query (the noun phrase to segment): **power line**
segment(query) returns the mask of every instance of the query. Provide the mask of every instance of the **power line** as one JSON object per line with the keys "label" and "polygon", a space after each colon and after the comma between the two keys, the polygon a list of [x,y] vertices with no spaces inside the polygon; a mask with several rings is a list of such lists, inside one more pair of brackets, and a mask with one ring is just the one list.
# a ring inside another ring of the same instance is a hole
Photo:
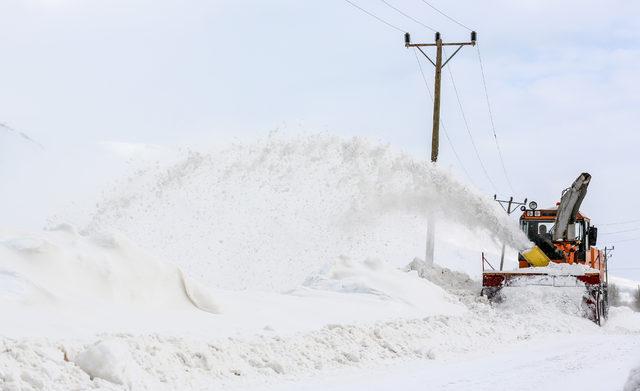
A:
{"label": "power line", "polygon": [[616,268],[608,269],[612,271],[627,270],[640,270],[640,267],[630,267],[626,268]]}
{"label": "power line", "polygon": [[406,31],[392,24],[372,13],[361,7],[353,2],[349,0],[343,0],[345,1],[354,7],[383,23],[390,27],[395,29],[396,30],[404,33]]}
{"label": "power line", "polygon": [[381,0],[382,2],[390,8],[396,11],[407,18],[424,27],[430,30],[435,32],[436,30],[430,26],[425,24],[419,20],[413,17],[406,13],[389,3],[385,0]]}
{"label": "power line", "polygon": [[[449,136],[444,125],[443,121],[441,121],[442,128],[449,145],[450,146],[457,161],[466,176],[471,183],[473,183],[472,179],[461,160],[454,146],[454,145]],[[429,96],[433,102],[433,96],[429,87],[418,56],[415,48],[414,50],[414,54],[425,86]]]}
{"label": "power line", "polygon": [[17,130],[4,123],[0,122],[0,128],[3,128],[9,132],[14,134],[35,145],[44,150],[45,149],[43,145],[25,133]]}
{"label": "power line", "polygon": [[623,230],[618,231],[601,233],[600,235],[610,235],[622,233],[638,231],[640,230],[640,228],[635,228],[631,229]]}
{"label": "power line", "polygon": [[465,128],[469,137],[474,150],[476,156],[478,160],[482,170],[492,187],[494,191],[498,192],[495,184],[489,175],[487,170],[480,156],[479,152],[472,135],[470,129],[466,115],[464,111],[454,78],[451,69],[451,64],[447,68],[452,84],[465,126]]}
{"label": "power line", "polygon": [[472,29],[461,23],[455,19],[449,16],[425,0],[420,0],[424,3],[451,21],[464,28],[470,31],[472,31]]}
{"label": "power line", "polygon": [[[476,44],[482,79],[485,96],[491,125],[492,133],[503,172],[508,185],[511,191],[515,194],[515,191],[507,170],[502,151],[499,144],[497,137],[495,123],[489,97],[484,68],[479,48],[480,47]],[[427,5],[448,19],[462,27],[472,32],[473,30],[445,13],[428,2],[424,0],[421,0]],[[472,137],[471,137],[474,148],[487,178],[494,188],[495,190],[495,186],[489,176],[480,158],[476,147]],[[450,67],[449,70],[454,87],[466,126],[468,132],[468,124],[462,108],[455,84],[452,75]],[[404,15],[421,24],[422,23],[407,15]],[[381,0],[386,4],[390,6],[385,0]]]}
{"label": "power line", "polygon": [[631,220],[615,222],[607,223],[600,223],[599,226],[619,225],[622,225],[636,223],[640,222],[640,219],[635,219],[637,220]]}
{"label": "power line", "polygon": [[635,237],[637,238],[633,238],[618,240],[611,242],[611,244],[615,244],[634,241],[640,240],[640,237]]}
{"label": "power line", "polygon": [[497,137],[495,124],[493,114],[489,97],[485,74],[484,68],[480,51],[478,43],[476,45],[482,78],[482,79],[486,101],[491,125],[492,132],[499,158],[505,178],[512,192],[515,193],[513,186],[507,171],[502,152]]}

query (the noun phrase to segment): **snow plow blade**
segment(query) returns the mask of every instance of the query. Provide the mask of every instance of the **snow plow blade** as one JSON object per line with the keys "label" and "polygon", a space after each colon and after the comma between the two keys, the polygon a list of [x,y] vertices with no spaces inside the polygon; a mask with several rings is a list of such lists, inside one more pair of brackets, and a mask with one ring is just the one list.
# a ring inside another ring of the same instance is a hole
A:
{"label": "snow plow blade", "polygon": [[607,284],[603,282],[599,272],[579,274],[556,274],[532,272],[512,271],[508,272],[502,271],[488,271],[483,273],[482,290],[481,295],[486,297],[491,301],[501,302],[501,298],[499,293],[503,287],[547,286],[558,287],[584,287],[585,291],[582,304],[584,311],[584,316],[599,325],[606,319],[608,311]]}
{"label": "snow plow blade", "polygon": [[493,271],[483,273],[483,288],[500,288],[506,286],[527,286],[532,285],[555,286],[559,287],[568,286],[579,286],[600,285],[601,280],[599,272],[591,273],[587,273],[580,275],[554,275],[546,273],[526,273],[514,271],[509,272]]}

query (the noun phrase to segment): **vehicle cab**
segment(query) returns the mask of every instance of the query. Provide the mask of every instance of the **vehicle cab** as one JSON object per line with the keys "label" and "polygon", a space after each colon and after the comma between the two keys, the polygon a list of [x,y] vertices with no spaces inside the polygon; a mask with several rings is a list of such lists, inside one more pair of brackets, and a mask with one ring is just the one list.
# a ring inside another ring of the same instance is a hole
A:
{"label": "vehicle cab", "polygon": [[[595,247],[597,240],[597,228],[591,225],[591,220],[581,212],[577,213],[574,223],[568,225],[566,240],[554,241],[553,237],[558,207],[554,207],[541,209],[523,208],[523,212],[520,218],[520,227],[527,237],[540,248],[555,263],[581,263],[596,268],[600,251]],[[520,258],[520,267],[528,267],[527,262]]]}

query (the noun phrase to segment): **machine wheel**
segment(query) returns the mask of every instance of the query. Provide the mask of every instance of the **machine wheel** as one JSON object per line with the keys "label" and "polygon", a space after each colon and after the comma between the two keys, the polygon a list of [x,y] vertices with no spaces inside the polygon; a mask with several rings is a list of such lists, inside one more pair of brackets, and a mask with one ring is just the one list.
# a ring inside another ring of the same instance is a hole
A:
{"label": "machine wheel", "polygon": [[493,303],[494,302],[502,302],[502,297],[500,294],[501,287],[483,287],[481,291],[481,296],[486,296],[489,301]]}
{"label": "machine wheel", "polygon": [[609,306],[608,293],[608,284],[607,286],[606,283],[602,289],[603,293],[603,317],[605,320],[608,319]]}
{"label": "machine wheel", "polygon": [[605,290],[602,286],[597,286],[595,287],[590,287],[585,294],[583,298],[583,308],[585,312],[585,316],[599,326],[603,323],[607,316],[608,309]]}
{"label": "machine wheel", "polygon": [[585,303],[588,310],[587,316],[595,323],[600,326],[604,323],[608,316],[608,306],[607,291],[606,286],[600,286],[595,289],[591,290],[586,298]]}
{"label": "machine wheel", "polygon": [[594,319],[595,323],[599,326],[601,326],[603,317],[604,317],[603,312],[604,314],[604,303],[603,296],[601,293],[601,289],[596,290],[595,299],[595,315]]}

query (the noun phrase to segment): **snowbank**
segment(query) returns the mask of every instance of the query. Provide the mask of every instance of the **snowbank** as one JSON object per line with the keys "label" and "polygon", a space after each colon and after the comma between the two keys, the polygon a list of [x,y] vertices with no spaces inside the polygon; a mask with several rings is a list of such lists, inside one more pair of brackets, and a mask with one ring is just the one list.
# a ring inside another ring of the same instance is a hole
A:
{"label": "snowbank", "polygon": [[[307,279],[302,287],[314,290],[331,291],[351,295],[371,295],[384,302],[398,302],[412,307],[415,316],[442,315],[461,315],[467,310],[456,298],[446,292],[441,288],[427,280],[420,278],[417,273],[406,272],[392,267],[378,259],[369,258],[362,262],[358,262],[345,257],[342,257],[322,272]],[[298,289],[291,292],[295,294],[302,294],[303,289]]]}
{"label": "snowbank", "polygon": [[10,315],[0,324],[0,334],[7,336],[81,336],[86,339],[103,332],[157,333],[205,338],[212,334],[250,336],[267,328],[285,334],[319,329],[328,324],[361,324],[391,319],[438,315],[459,315],[467,311],[458,299],[415,273],[406,273],[374,259],[358,261],[341,258],[320,272],[315,273],[303,284],[287,292],[213,290],[185,277],[177,267],[149,256],[119,235],[81,235],[68,224],[37,234],[0,233],[0,303]]}
{"label": "snowbank", "polygon": [[[194,339],[163,335],[102,335],[87,343],[76,339],[0,341],[0,385],[17,389],[36,379],[44,390],[86,389],[97,386],[106,389],[123,389],[115,386],[135,384],[135,390],[174,390],[225,389],[244,384],[257,384],[259,390],[279,378],[296,379],[302,376],[326,374],[328,370],[382,365],[400,360],[457,360],[465,355],[474,354],[484,358],[502,350],[518,348],[528,341],[534,346],[552,333],[584,335],[599,333],[600,329],[588,320],[566,314],[553,305],[546,314],[539,312],[539,307],[527,307],[540,299],[534,295],[522,295],[527,311],[515,310],[510,306],[491,306],[479,298],[463,315],[437,315],[414,318],[407,317],[382,321],[329,324],[315,329],[284,334],[270,327],[251,336],[223,335],[213,331],[207,338]],[[317,307],[313,296],[303,298],[309,308],[307,312],[289,311],[288,315],[292,321],[300,317],[316,316],[331,317],[331,308],[339,308],[342,300],[349,300],[353,293],[338,293],[339,297],[331,301],[333,307]],[[359,275],[368,273],[366,265],[356,266]],[[380,297],[369,290],[364,296]],[[386,307],[382,305],[377,308],[383,313]]]}
{"label": "snowbank", "polygon": [[[448,360],[470,354],[490,355],[494,352],[517,347],[524,341],[544,340],[548,335],[574,333],[582,336],[610,331],[618,333],[637,333],[636,329],[626,329],[620,321],[615,329],[602,329],[577,314],[569,301],[562,303],[562,298],[575,299],[567,290],[547,287],[513,288],[503,303],[492,305],[478,295],[475,287],[463,275],[416,260],[404,271],[392,268],[383,262],[372,260],[358,261],[342,258],[307,279],[304,285],[286,293],[243,291],[216,291],[216,296],[223,303],[225,310],[221,315],[185,319],[182,333],[156,333],[147,328],[145,333],[102,333],[89,338],[44,338],[0,339],[0,388],[9,390],[27,388],[57,390],[98,388],[108,390],[157,390],[225,388],[246,384],[264,384],[282,376],[293,379],[334,369],[379,365],[398,360]],[[204,332],[195,338],[185,332],[190,326],[199,328]],[[468,292],[466,296],[447,293],[455,290]],[[243,328],[250,328],[247,333],[238,333]],[[447,289],[440,289],[431,279]]]}
{"label": "snowbank", "polygon": [[38,234],[0,233],[0,303],[18,308],[35,309],[39,308],[58,309],[75,312],[117,309],[144,310],[194,310],[199,309],[211,312],[219,312],[214,299],[203,289],[185,278],[177,267],[155,259],[139,249],[120,235],[95,234],[90,236],[80,235],[71,225],[61,225]]}

